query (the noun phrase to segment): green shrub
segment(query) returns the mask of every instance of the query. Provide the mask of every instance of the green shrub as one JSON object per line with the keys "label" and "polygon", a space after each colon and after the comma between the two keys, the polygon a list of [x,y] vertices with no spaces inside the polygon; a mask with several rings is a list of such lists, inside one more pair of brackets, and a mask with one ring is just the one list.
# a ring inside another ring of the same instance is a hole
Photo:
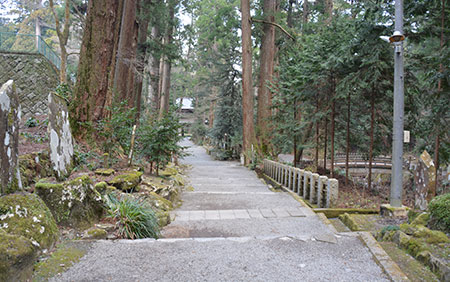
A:
{"label": "green shrub", "polygon": [[177,144],[183,138],[179,133],[181,126],[177,117],[172,112],[168,112],[162,119],[152,119],[142,122],[137,134],[136,151],[139,155],[153,164],[155,164],[157,173],[160,168],[164,168],[174,155],[181,156],[183,155],[183,147]]}
{"label": "green shrub", "polygon": [[448,194],[441,195],[434,198],[429,204],[430,217],[429,226],[431,229],[435,229],[440,230],[447,233],[450,233],[450,193],[446,193]]}
{"label": "green shrub", "polygon": [[125,197],[119,200],[114,194],[108,194],[106,197],[106,201],[108,208],[108,213],[110,217],[118,221],[119,225],[119,235],[123,238],[131,239],[152,238],[159,238],[159,230],[157,218],[153,210],[144,202],[129,197]]}

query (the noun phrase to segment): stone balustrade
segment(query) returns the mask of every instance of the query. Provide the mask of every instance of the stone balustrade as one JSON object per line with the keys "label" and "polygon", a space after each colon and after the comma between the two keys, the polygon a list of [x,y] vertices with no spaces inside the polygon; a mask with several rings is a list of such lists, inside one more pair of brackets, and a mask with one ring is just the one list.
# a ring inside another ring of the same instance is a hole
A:
{"label": "stone balustrade", "polygon": [[312,204],[316,205],[319,207],[325,207],[327,208],[335,206],[338,196],[338,180],[324,176],[301,169],[286,165],[273,161],[265,159],[263,162],[264,166],[264,173],[274,181],[277,183],[290,190],[307,200]]}

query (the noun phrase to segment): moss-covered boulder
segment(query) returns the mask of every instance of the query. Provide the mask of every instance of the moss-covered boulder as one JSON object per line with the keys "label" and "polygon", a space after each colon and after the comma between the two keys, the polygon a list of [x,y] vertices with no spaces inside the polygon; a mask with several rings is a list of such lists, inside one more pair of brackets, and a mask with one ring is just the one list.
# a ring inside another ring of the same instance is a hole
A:
{"label": "moss-covered boulder", "polygon": [[159,175],[164,176],[173,176],[178,174],[178,172],[176,168],[172,167],[170,165],[168,166],[163,170],[159,171]]}
{"label": "moss-covered boulder", "polygon": [[440,230],[446,233],[450,233],[450,193],[446,193],[446,194],[438,196],[431,200],[428,208],[430,212],[430,217],[429,226],[431,229],[435,229]]}
{"label": "moss-covered boulder", "polygon": [[46,249],[52,247],[58,236],[58,231],[55,220],[52,215],[49,209],[41,199],[36,194],[23,193],[18,194],[12,194],[0,197],[0,229],[2,229],[9,234],[20,235],[30,240],[32,244],[39,248]]}
{"label": "moss-covered boulder", "polygon": [[173,205],[172,202],[157,194],[153,192],[151,192],[145,196],[146,200],[149,204],[157,209],[164,211],[169,211],[173,209]]}
{"label": "moss-covered boulder", "polygon": [[19,156],[19,167],[21,175],[22,181],[23,186],[26,187],[31,185],[37,182],[40,178],[44,178],[49,177],[53,175],[53,170],[52,172],[49,156],[49,152],[47,151],[36,153],[32,153]]}
{"label": "moss-covered boulder", "polygon": [[38,182],[35,187],[37,193],[44,201],[50,209],[58,224],[65,226],[70,226],[75,228],[84,229],[88,228],[102,216],[104,210],[103,205],[103,200],[100,192],[96,190],[91,179],[87,175],[59,184],[57,184]]}
{"label": "moss-covered boulder", "polygon": [[106,239],[106,238],[108,234],[106,230],[100,228],[94,227],[85,231],[84,235],[83,236],[84,239]]}
{"label": "moss-covered boulder", "polygon": [[428,223],[430,216],[430,214],[425,212],[423,212],[416,216],[414,220],[412,220],[411,224],[414,225],[422,225],[426,226]]}
{"label": "moss-covered boulder", "polygon": [[141,182],[142,172],[135,171],[131,171],[124,174],[119,175],[115,177],[110,181],[107,183],[123,191],[128,191],[132,190],[136,191],[140,182]]}
{"label": "moss-covered boulder", "polygon": [[22,236],[9,234],[2,230],[0,230],[0,281],[26,281],[32,276],[33,266],[37,256],[37,249],[31,242],[31,241]]}
{"label": "moss-covered boulder", "polygon": [[115,170],[110,168],[100,168],[96,170],[95,169],[95,174],[105,176],[109,176],[115,173]]}

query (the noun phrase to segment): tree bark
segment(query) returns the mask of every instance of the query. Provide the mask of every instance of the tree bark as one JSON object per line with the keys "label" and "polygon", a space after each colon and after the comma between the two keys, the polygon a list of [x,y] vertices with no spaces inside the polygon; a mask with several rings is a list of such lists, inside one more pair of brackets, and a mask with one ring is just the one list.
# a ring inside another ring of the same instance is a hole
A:
{"label": "tree bark", "polygon": [[62,32],[61,29],[61,25],[58,17],[56,14],[54,7],[54,1],[50,0],[49,2],[51,10],[53,14],[55,21],[56,32],[58,37],[59,45],[61,52],[60,78],[60,83],[66,83],[67,81],[66,73],[67,61],[67,51],[66,47],[69,36],[70,24],[70,0],[65,0],[65,5],[64,24]]}
{"label": "tree bark", "polygon": [[375,109],[375,96],[373,93],[371,96],[371,119],[370,134],[370,138],[369,157],[369,165],[368,184],[368,190],[370,191],[372,187],[372,169],[373,155],[374,135],[374,129]]}
{"label": "tree bark", "polygon": [[[268,85],[272,80],[274,69],[275,43],[275,28],[273,25],[264,23],[261,47],[260,66],[258,94],[257,119],[260,143],[265,145],[266,148],[268,144],[269,119],[271,116],[271,97],[272,95]],[[275,13],[277,9],[277,0],[264,0],[263,5],[263,12],[266,22],[275,22]]]}
{"label": "tree bark", "polygon": [[[304,24],[308,23],[309,15],[309,9],[308,0],[304,0],[303,5],[303,11],[302,15],[303,25],[306,25]],[[302,28],[303,32],[304,30],[304,26]]]}
{"label": "tree bark", "polygon": [[323,156],[324,164],[324,168],[326,171],[327,167],[327,152],[328,134],[328,119],[326,115],[325,117],[324,134],[324,158]]}
{"label": "tree bark", "polygon": [[330,162],[331,170],[331,177],[335,177],[334,170],[334,166],[335,146],[335,104],[336,104],[334,100],[333,99],[331,106],[331,126],[330,135],[331,133],[330,140],[330,152],[331,158]]}
{"label": "tree bark", "polygon": [[330,24],[332,20],[333,14],[333,0],[325,0],[325,11],[326,21],[325,19],[326,24]]}
{"label": "tree bark", "polygon": [[147,43],[146,45],[148,31],[149,21],[149,5],[151,5],[151,0],[141,0],[138,6],[138,37],[137,54],[136,75],[135,79],[136,107],[136,121],[139,121],[141,111],[142,91],[144,76],[144,67],[146,63],[147,55]]}
{"label": "tree bark", "polygon": [[[160,70],[160,59],[159,52],[153,52],[149,61],[150,76],[150,80],[149,95],[147,101],[147,109],[150,110],[150,100],[154,108],[153,109],[157,112],[159,112],[159,86],[160,74],[159,76]],[[153,41],[160,42],[160,31],[159,26],[155,25],[152,28],[151,36]]]}
{"label": "tree bark", "polygon": [[294,27],[293,26],[293,17],[292,15],[293,5],[295,2],[295,0],[289,0],[288,4],[287,21],[287,26],[290,28]]}
{"label": "tree bark", "polygon": [[252,83],[252,50],[251,31],[250,8],[249,0],[241,0],[241,12],[242,16],[241,18],[242,40],[242,100],[243,122],[243,146],[244,164],[249,165],[252,157],[247,154],[251,151],[251,147],[254,142],[254,123],[253,119],[254,105]]}
{"label": "tree bark", "polygon": [[[161,101],[159,115],[160,120],[165,114],[169,112],[170,98],[170,85],[171,63],[171,59],[168,55],[164,56],[163,70],[161,84]],[[169,21],[167,30],[164,37],[164,42],[165,46],[171,45],[174,26],[175,0],[168,1],[169,8],[169,12],[168,17]]]}
{"label": "tree bark", "polygon": [[351,107],[351,93],[349,90],[347,100],[347,115],[346,142],[346,158],[345,165],[346,175],[345,184],[348,185],[349,173],[349,162],[350,142],[350,127]]}
{"label": "tree bark", "polygon": [[114,80],[114,88],[117,92],[117,101],[128,101],[128,107],[132,108],[136,106],[135,102],[134,83],[134,76],[136,64],[137,42],[137,38],[138,26],[136,20],[136,13],[137,5],[139,0],[126,0],[124,5],[122,19],[120,37],[118,47],[116,69]]}
{"label": "tree bark", "polygon": [[109,81],[112,79],[110,75],[110,69],[114,64],[113,58],[114,52],[114,43],[117,39],[116,24],[120,19],[120,1],[106,0],[100,0],[98,1],[89,1],[85,26],[80,54],[80,60],[78,69],[77,80],[70,112],[71,114],[72,125],[75,135],[79,135],[82,133],[81,124],[98,121],[106,116],[105,104],[107,96]]}

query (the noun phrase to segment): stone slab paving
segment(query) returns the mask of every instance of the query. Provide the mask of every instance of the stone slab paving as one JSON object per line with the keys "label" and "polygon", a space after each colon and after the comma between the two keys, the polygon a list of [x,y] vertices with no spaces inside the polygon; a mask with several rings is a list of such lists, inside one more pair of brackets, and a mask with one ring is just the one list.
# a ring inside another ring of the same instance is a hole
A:
{"label": "stone slab paving", "polygon": [[203,149],[185,140],[183,145],[191,146],[191,155],[183,161],[193,167],[188,174],[190,183],[194,188],[194,192],[183,192],[183,205],[172,214],[175,220],[162,231],[165,238],[157,240],[149,239],[138,240],[98,241],[94,243],[91,250],[76,264],[66,272],[52,280],[55,281],[389,281],[368,250],[355,233],[338,234],[321,221],[308,207],[304,206],[286,193],[272,192],[259,180],[254,172],[250,171],[234,162],[220,162],[212,160]]}

